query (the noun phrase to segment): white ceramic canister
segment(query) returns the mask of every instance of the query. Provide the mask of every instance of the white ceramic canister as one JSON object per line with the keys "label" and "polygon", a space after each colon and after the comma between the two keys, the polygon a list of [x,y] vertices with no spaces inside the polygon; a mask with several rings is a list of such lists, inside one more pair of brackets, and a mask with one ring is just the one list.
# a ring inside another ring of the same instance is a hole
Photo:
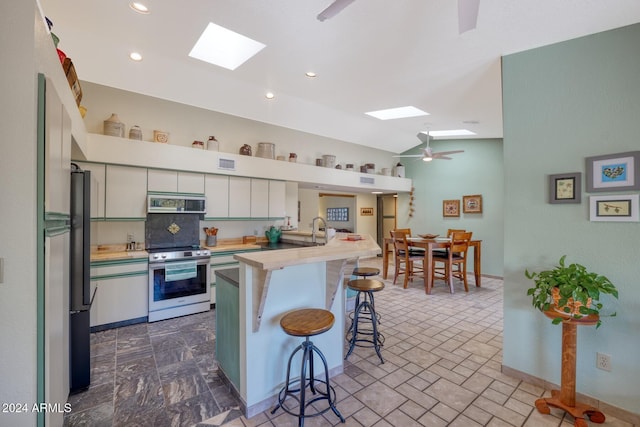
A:
{"label": "white ceramic canister", "polygon": [[124,137],[125,131],[125,124],[121,122],[119,118],[116,113],[112,113],[112,114],[108,119],[103,122],[103,133],[106,135],[120,137]]}
{"label": "white ceramic canister", "polygon": [[275,144],[266,142],[259,142],[258,144],[258,148],[256,153],[256,157],[266,158],[271,159],[275,159]]}
{"label": "white ceramic canister", "polygon": [[216,136],[209,136],[206,147],[208,151],[219,151],[220,146],[219,145],[219,141],[214,137]]}
{"label": "white ceramic canister", "polygon": [[334,155],[323,155],[323,163],[324,167],[331,168],[335,168],[336,158],[336,156]]}

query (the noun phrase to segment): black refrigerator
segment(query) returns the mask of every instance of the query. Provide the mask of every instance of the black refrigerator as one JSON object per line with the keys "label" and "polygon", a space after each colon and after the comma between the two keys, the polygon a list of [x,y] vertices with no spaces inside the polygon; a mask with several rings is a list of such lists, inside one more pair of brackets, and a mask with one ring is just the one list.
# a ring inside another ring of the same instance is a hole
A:
{"label": "black refrigerator", "polygon": [[91,178],[90,171],[83,171],[76,165],[72,163],[71,175],[70,214],[71,218],[70,237],[70,337],[69,341],[70,349],[70,392],[74,393],[88,388],[90,383],[90,309],[93,297],[90,292],[90,200]]}

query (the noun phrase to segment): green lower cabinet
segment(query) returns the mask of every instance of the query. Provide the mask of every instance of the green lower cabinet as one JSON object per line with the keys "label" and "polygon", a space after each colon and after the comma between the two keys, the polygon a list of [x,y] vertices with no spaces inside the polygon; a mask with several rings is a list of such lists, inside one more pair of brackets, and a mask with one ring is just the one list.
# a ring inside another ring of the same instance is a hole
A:
{"label": "green lower cabinet", "polygon": [[217,304],[216,305],[216,360],[218,360],[219,366],[231,383],[235,386],[236,390],[240,390],[240,377],[239,314],[239,268],[231,268],[216,271]]}

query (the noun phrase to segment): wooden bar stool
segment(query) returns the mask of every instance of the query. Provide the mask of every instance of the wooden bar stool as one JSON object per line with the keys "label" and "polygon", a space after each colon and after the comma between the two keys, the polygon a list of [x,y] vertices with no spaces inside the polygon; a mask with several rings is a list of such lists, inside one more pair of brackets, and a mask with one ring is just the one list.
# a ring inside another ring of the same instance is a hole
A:
{"label": "wooden bar stool", "polygon": [[373,347],[382,363],[385,363],[380,352],[380,348],[384,342],[384,336],[378,332],[378,317],[375,310],[373,293],[384,289],[384,284],[382,281],[373,279],[356,279],[348,282],[348,288],[358,292],[356,299],[356,306],[353,316],[352,324],[347,332],[346,337],[350,344],[345,359],[353,352],[355,346],[364,347]]}
{"label": "wooden bar stool", "polygon": [[[374,276],[378,276],[380,273],[380,269],[373,267],[356,267],[352,272],[352,276],[361,277],[365,279]],[[372,293],[366,296],[370,296],[370,302],[375,311],[375,302]],[[359,291],[356,297],[356,307],[358,306],[360,295]],[[379,324],[381,315],[380,314],[376,312],[376,317]],[[352,320],[353,322],[353,313],[352,315]],[[352,321],[352,325],[350,328],[354,325]]]}
{"label": "wooden bar stool", "polygon": [[[303,427],[305,418],[317,416],[325,413],[330,409],[336,414],[342,423],[346,421],[335,406],[336,397],[334,388],[330,385],[328,368],[326,360],[321,351],[310,341],[309,337],[323,333],[331,329],[335,320],[334,316],[330,311],[322,309],[300,309],[291,312],[282,317],[280,324],[285,333],[291,336],[305,337],[305,341],[295,349],[289,357],[285,384],[279,393],[277,406],[270,413],[274,414],[279,407],[289,414],[299,417],[299,427]],[[292,360],[299,351],[303,352],[299,379],[291,379]],[[314,353],[320,358],[324,367],[324,381],[314,377]],[[306,413],[307,407],[321,400],[327,400],[329,406],[320,410],[316,404],[312,408],[316,412]],[[297,402],[297,413],[294,408],[286,407],[285,401],[289,396]],[[308,388],[315,397],[307,401],[306,392]],[[325,386],[318,389],[317,384]],[[309,369],[307,374],[307,364]]]}

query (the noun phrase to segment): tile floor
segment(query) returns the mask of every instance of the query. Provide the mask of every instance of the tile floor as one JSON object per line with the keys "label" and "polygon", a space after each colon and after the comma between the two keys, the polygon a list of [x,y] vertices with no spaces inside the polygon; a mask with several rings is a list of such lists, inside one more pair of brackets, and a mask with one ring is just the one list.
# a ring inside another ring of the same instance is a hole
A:
{"label": "tile floor", "polygon": [[[377,427],[444,426],[488,426],[567,427],[573,425],[573,418],[556,409],[548,416],[541,415],[532,407],[537,398],[549,392],[500,373],[502,340],[502,280],[483,278],[483,288],[477,288],[470,283],[470,292],[465,294],[461,283],[456,284],[457,293],[453,294],[439,281],[431,295],[425,295],[422,281],[417,281],[404,290],[388,281],[384,290],[376,294],[376,309],[383,315],[380,329],[386,338],[382,352],[385,362],[381,365],[373,349],[357,347],[346,363],[344,373],[332,379],[338,398],[337,407],[347,421],[343,425],[331,411],[319,417],[306,419],[305,426],[373,426]],[[297,419],[279,410],[272,416],[268,410],[247,420],[238,409],[238,403],[218,376],[214,355],[215,337],[215,313],[211,312],[153,323],[135,325],[92,334],[92,385],[88,391],[71,396],[72,411],[65,419],[66,426],[266,426],[297,426]],[[632,426],[608,415],[604,426]],[[361,265],[381,265],[380,259],[372,259]]]}

